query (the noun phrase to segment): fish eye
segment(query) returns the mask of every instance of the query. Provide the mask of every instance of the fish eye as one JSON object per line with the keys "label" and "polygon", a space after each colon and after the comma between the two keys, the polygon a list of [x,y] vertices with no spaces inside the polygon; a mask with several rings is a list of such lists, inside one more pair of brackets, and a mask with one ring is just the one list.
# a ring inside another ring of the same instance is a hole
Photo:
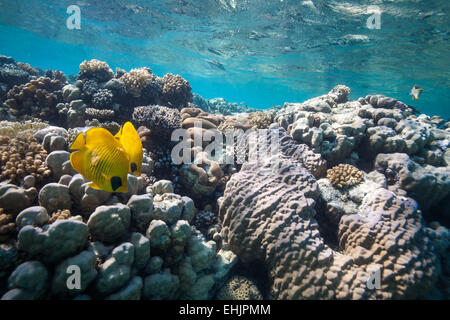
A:
{"label": "fish eye", "polygon": [[110,180],[113,191],[117,190],[121,185],[122,187],[122,181],[120,177],[115,176],[110,179]]}
{"label": "fish eye", "polygon": [[130,166],[131,166],[131,172],[133,172],[137,170],[137,166],[135,162],[132,162]]}

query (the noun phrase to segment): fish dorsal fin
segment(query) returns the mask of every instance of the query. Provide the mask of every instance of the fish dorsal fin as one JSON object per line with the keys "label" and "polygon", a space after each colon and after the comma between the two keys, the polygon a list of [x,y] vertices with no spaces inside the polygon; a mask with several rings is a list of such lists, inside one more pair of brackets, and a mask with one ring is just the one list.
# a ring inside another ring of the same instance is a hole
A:
{"label": "fish dorsal fin", "polygon": [[73,149],[77,150],[81,150],[84,146],[86,142],[85,137],[83,132],[80,132],[75,139],[69,148],[69,149],[73,150]]}
{"label": "fish dorsal fin", "polygon": [[84,173],[83,168],[83,152],[81,151],[76,151],[70,154],[70,162],[72,166],[76,171],[80,173]]}
{"label": "fish dorsal fin", "polygon": [[101,144],[117,144],[117,141],[115,140],[113,135],[106,129],[99,127],[89,129],[85,134],[85,137],[86,145],[94,146]]}
{"label": "fish dorsal fin", "polygon": [[123,129],[124,125],[121,126],[121,127],[114,137],[115,138],[120,141],[123,131]]}

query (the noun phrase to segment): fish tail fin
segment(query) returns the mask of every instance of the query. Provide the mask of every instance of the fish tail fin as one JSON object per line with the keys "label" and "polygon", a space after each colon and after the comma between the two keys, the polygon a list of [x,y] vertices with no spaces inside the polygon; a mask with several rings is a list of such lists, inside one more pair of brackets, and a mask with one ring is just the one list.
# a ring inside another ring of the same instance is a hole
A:
{"label": "fish tail fin", "polygon": [[70,149],[78,149],[78,150],[82,149],[86,142],[85,139],[83,132],[80,132],[75,139],[69,148]]}
{"label": "fish tail fin", "polygon": [[87,185],[93,189],[99,190],[103,190],[102,188],[93,182],[92,182]]}

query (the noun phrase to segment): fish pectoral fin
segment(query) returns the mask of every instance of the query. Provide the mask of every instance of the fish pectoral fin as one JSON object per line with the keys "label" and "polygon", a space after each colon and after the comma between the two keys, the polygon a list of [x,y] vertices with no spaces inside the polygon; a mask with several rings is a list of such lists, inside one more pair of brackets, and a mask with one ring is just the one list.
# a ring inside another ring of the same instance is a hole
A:
{"label": "fish pectoral fin", "polygon": [[70,149],[77,149],[79,150],[83,148],[85,144],[85,138],[83,132],[80,132],[75,139],[69,148]]}
{"label": "fish pectoral fin", "polygon": [[103,189],[93,182],[92,182],[87,185],[93,189],[102,190],[103,190]]}
{"label": "fish pectoral fin", "polygon": [[82,173],[83,173],[83,152],[81,151],[76,151],[70,154],[70,162],[74,170],[75,169],[77,172]]}

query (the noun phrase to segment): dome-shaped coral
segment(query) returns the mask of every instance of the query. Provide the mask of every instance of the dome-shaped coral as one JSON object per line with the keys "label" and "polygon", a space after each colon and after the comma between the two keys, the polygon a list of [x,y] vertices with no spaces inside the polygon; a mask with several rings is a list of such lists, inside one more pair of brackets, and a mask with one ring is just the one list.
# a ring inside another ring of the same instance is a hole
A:
{"label": "dome-shaped coral", "polygon": [[234,276],[225,284],[219,292],[217,296],[217,300],[261,300],[263,299],[262,295],[257,287],[251,280],[246,277],[242,276]]}
{"label": "dome-shaped coral", "polygon": [[78,74],[78,79],[91,79],[95,80],[99,82],[104,82],[109,80],[114,77],[114,73],[106,62],[100,61],[96,59],[93,59],[89,61],[85,60],[80,65],[80,70]]}
{"label": "dome-shaped coral", "polygon": [[347,164],[340,164],[331,169],[327,170],[327,178],[331,181],[332,185],[338,188],[343,188],[352,186],[358,184],[363,179],[363,175],[362,171],[351,165]]}
{"label": "dome-shaped coral", "polygon": [[175,108],[183,107],[187,107],[189,102],[193,99],[191,91],[192,89],[188,81],[182,78],[181,76],[168,73],[162,79],[164,85],[162,91],[162,95],[161,99],[162,104]]}

